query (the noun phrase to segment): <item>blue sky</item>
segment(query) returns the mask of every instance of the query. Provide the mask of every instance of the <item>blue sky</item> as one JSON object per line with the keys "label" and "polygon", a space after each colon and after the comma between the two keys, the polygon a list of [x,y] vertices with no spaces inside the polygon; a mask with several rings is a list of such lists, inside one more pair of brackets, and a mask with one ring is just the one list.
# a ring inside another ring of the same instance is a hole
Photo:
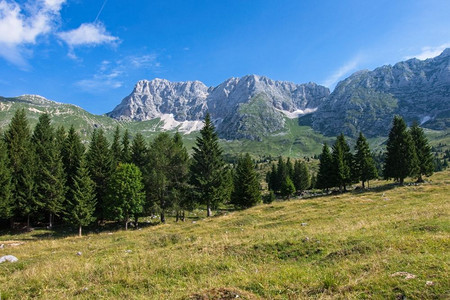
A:
{"label": "blue sky", "polygon": [[25,94],[37,94],[56,101],[76,104],[93,113],[101,114],[112,110],[133,88],[139,79],[165,78],[174,81],[199,80],[212,87],[228,78],[252,74],[264,75],[276,80],[283,80],[301,83],[312,81],[333,88],[338,81],[361,69],[370,69],[414,57],[424,59],[438,55],[443,49],[450,46],[450,1],[444,0],[349,1],[249,0],[196,1],[78,0],[0,0],[0,96],[14,96]]}

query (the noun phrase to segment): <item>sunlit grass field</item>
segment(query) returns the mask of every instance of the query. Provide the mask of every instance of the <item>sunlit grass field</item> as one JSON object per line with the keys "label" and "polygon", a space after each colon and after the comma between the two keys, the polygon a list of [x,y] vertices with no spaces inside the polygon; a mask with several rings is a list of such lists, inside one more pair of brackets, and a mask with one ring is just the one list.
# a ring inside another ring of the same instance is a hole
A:
{"label": "sunlit grass field", "polygon": [[304,199],[295,199],[265,204],[244,211],[224,212],[209,219],[192,216],[185,222],[177,223],[169,217],[168,224],[147,226],[137,230],[90,233],[81,238],[66,233],[37,230],[24,234],[0,236],[0,244],[6,244],[0,251],[0,256],[10,254],[19,258],[18,262],[0,264],[0,287],[1,299],[24,299],[28,298],[49,299],[222,299],[240,298],[249,299],[362,299],[450,299],[450,171],[434,174],[426,184],[399,187],[384,181],[376,182],[371,190]]}

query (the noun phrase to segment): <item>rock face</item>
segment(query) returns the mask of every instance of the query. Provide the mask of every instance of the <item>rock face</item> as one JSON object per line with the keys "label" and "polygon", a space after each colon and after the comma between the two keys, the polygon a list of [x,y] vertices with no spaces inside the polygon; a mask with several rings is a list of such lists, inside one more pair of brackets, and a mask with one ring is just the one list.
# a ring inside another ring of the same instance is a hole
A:
{"label": "rock face", "polygon": [[393,66],[389,65],[378,68],[372,71],[359,71],[339,83],[327,100],[320,104],[312,119],[313,128],[327,135],[336,135],[341,132],[350,136],[356,136],[361,131],[368,136],[376,136],[381,135],[386,136],[391,126],[392,117],[396,114],[400,115],[408,122],[418,121],[422,126],[438,130],[447,129],[450,125],[450,49],[446,49],[442,54],[434,58],[424,60],[412,59],[398,63]]}
{"label": "rock face", "polygon": [[328,88],[313,83],[303,84],[297,84],[281,81],[275,81],[263,76],[250,75],[240,78],[230,78],[216,87],[207,88],[204,84],[198,81],[192,82],[172,82],[160,79],[155,79],[150,81],[142,80],[137,83],[132,93],[127,97],[108,115],[116,119],[142,121],[156,118],[167,119],[167,115],[171,115],[178,126],[180,122],[202,120],[208,110],[217,127],[219,134],[222,138],[233,139],[245,138],[250,139],[259,139],[263,136],[280,131],[284,128],[284,116],[293,117],[314,111],[317,107],[329,94]]}

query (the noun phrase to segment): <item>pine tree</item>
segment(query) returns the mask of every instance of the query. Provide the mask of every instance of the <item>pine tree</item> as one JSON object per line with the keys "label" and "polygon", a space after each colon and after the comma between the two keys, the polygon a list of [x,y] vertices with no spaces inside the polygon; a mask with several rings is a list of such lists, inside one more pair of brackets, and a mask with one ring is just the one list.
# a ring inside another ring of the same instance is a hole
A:
{"label": "pine tree", "polygon": [[112,168],[115,169],[122,160],[122,149],[120,141],[120,131],[119,126],[116,126],[113,137],[113,140],[111,144],[112,165]]}
{"label": "pine tree", "polygon": [[9,160],[6,149],[6,145],[4,143],[3,139],[0,139],[0,219],[10,219],[13,215],[13,199],[11,194],[12,182],[11,173],[9,167]]}
{"label": "pine tree", "polygon": [[107,205],[105,213],[112,219],[124,222],[126,231],[128,228],[128,224],[131,218],[132,217],[142,212],[144,200],[143,186],[142,181],[142,175],[138,167],[133,164],[120,164],[113,173],[108,183]]}
{"label": "pine tree", "polygon": [[292,178],[293,182],[297,192],[302,192],[309,188],[311,184],[311,178],[309,172],[309,170],[305,162],[300,162],[302,161],[297,160],[294,165],[294,175]]}
{"label": "pine tree", "polygon": [[69,130],[62,149],[62,161],[66,176],[66,184],[67,190],[66,195],[66,199],[69,203],[73,201],[73,194],[75,178],[80,167],[83,156],[85,152],[85,148],[81,141],[80,137],[72,125]]}
{"label": "pine tree", "polygon": [[290,159],[290,157],[288,157],[286,163],[285,162],[287,176],[288,176],[292,179],[294,176],[294,167]]}
{"label": "pine tree", "polygon": [[354,158],[354,169],[353,173],[354,173],[356,179],[362,181],[362,188],[366,187],[365,186],[365,182],[369,183],[369,180],[377,178],[377,170],[374,161],[370,152],[369,144],[368,144],[366,139],[362,133],[360,133],[356,143],[355,148],[356,152]]}
{"label": "pine tree", "polygon": [[289,199],[291,195],[295,192],[295,187],[292,181],[288,175],[284,180],[281,185],[281,195],[285,197],[287,198],[285,199]]}
{"label": "pine tree", "polygon": [[277,189],[277,191],[281,191],[283,183],[285,182],[287,177],[289,177],[288,169],[286,164],[282,158],[281,155],[278,160],[276,171],[277,170],[275,185]]}
{"label": "pine tree", "polygon": [[419,127],[418,123],[415,122],[410,129],[410,133],[415,147],[415,152],[417,156],[418,168],[418,177],[417,182],[423,182],[422,175],[428,176],[432,176],[434,167],[433,161],[433,157],[430,146],[422,128]]}
{"label": "pine tree", "polygon": [[332,160],[333,158],[332,177],[333,175],[332,181],[334,186],[338,186],[340,190],[346,191],[346,185],[352,182],[351,170],[352,158],[349,147],[345,140],[344,134],[338,136],[336,141],[333,147]]}
{"label": "pine tree", "polygon": [[393,178],[401,184],[402,186],[405,178],[415,173],[417,169],[417,158],[415,153],[414,144],[411,136],[407,130],[406,124],[402,118],[396,115],[393,120],[393,126],[390,131],[387,143],[385,157],[385,163],[383,172],[385,179]]}
{"label": "pine tree", "polygon": [[322,152],[319,159],[319,171],[317,175],[316,187],[321,189],[325,189],[327,190],[332,187],[333,187],[333,179],[332,175],[333,163],[333,159],[330,152],[328,145],[325,143],[322,148]]}
{"label": "pine tree", "polygon": [[[34,180],[33,176],[35,168],[34,161],[34,153],[31,144],[31,134],[26,115],[25,110],[21,109],[16,111],[4,136],[9,159],[12,182],[13,217],[23,216],[27,218],[27,227],[30,227],[30,216],[38,210],[38,205],[34,196]],[[14,224],[13,219],[11,219],[11,225]]]}
{"label": "pine tree", "polygon": [[141,172],[144,172],[144,168],[148,163],[148,148],[143,136],[141,133],[137,133],[132,142],[131,151],[131,162],[140,168]]}
{"label": "pine tree", "polygon": [[65,177],[60,150],[56,143],[54,130],[50,123],[50,116],[46,113],[41,115],[33,133],[32,140],[35,151],[37,168],[35,174],[35,188],[37,200],[47,213],[49,213],[49,227],[52,228],[53,224],[53,217],[59,215],[63,208],[63,202],[65,198]]}
{"label": "pine tree", "polygon": [[128,129],[126,129],[123,136],[122,141],[122,149],[121,154],[122,152],[121,161],[121,162],[126,163],[130,163],[131,161],[130,141],[130,137]]}
{"label": "pine tree", "polygon": [[278,175],[277,169],[275,164],[272,164],[271,169],[271,170],[267,172],[266,177],[266,181],[268,185],[268,189],[274,191],[279,191],[279,187],[277,185],[278,181],[277,180],[277,173]]}
{"label": "pine tree", "polygon": [[106,204],[106,198],[108,182],[112,172],[112,157],[108,142],[104,135],[103,130],[97,128],[93,133],[89,149],[87,153],[87,163],[90,175],[95,184],[96,204],[95,216],[99,222],[105,220],[105,216],[104,212]]}
{"label": "pine tree", "polygon": [[207,217],[211,216],[211,209],[218,206],[219,203],[224,202],[226,195],[226,188],[224,182],[223,169],[224,171],[224,161],[222,155],[222,150],[218,143],[218,137],[216,133],[209,114],[207,114],[204,122],[204,126],[200,132],[200,136],[196,139],[196,145],[193,149],[193,158],[191,168],[191,181],[199,198],[201,203],[207,205]]}
{"label": "pine tree", "polygon": [[231,203],[238,207],[243,208],[247,208],[255,205],[261,202],[261,197],[260,186],[259,182],[258,175],[255,169],[255,165],[252,160],[248,152],[246,155],[238,159],[237,166],[234,175],[234,187],[233,191],[231,195]]}
{"label": "pine tree", "polygon": [[62,125],[60,126],[59,126],[55,132],[55,144],[57,148],[60,153],[61,156],[62,154],[62,150],[64,146],[66,137],[66,133],[65,129]]}
{"label": "pine tree", "polygon": [[90,225],[95,219],[94,213],[96,205],[95,198],[95,185],[90,177],[83,156],[80,161],[75,175],[73,178],[73,182],[70,188],[71,197],[67,204],[65,212],[65,220],[70,223],[78,227],[78,233],[81,238],[82,234],[82,227]]}
{"label": "pine tree", "polygon": [[177,131],[173,138],[173,153],[171,159],[171,177],[170,194],[172,195],[174,203],[177,213],[177,217],[179,217],[178,211],[181,210],[182,216],[183,221],[184,219],[184,210],[189,210],[194,206],[191,202],[192,198],[189,197],[188,188],[190,158],[186,148],[183,143],[181,135]]}

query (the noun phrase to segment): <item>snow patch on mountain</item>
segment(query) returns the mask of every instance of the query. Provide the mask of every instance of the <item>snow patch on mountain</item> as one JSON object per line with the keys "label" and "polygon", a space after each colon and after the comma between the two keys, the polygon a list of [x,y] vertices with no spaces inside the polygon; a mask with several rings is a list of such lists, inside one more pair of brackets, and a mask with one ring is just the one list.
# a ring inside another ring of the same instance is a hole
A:
{"label": "snow patch on mountain", "polygon": [[276,109],[281,112],[285,115],[290,119],[294,119],[300,116],[312,113],[316,111],[317,110],[317,106],[316,108],[307,108],[303,110],[301,109],[296,110],[291,112],[289,111],[282,110]]}
{"label": "snow patch on mountain", "polygon": [[159,118],[160,118],[160,120],[163,124],[161,128],[164,130],[169,130],[178,129],[178,131],[188,134],[192,132],[201,130],[203,126],[203,121],[198,120],[194,121],[180,121],[182,122],[175,120],[175,119],[173,114],[162,114]]}

